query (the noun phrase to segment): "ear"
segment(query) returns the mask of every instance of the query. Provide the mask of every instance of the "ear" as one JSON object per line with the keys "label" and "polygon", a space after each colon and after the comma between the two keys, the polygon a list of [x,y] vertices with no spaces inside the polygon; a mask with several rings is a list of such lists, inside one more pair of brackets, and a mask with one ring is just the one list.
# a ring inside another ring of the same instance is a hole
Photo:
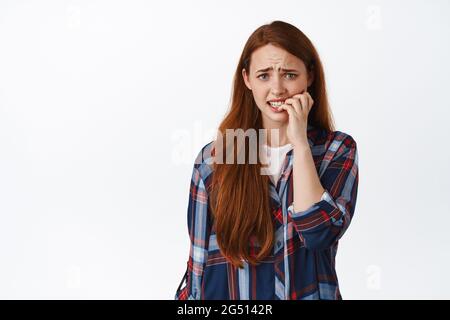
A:
{"label": "ear", "polygon": [[245,68],[242,69],[242,74],[245,84],[249,90],[252,90],[249,82],[247,73],[246,72]]}

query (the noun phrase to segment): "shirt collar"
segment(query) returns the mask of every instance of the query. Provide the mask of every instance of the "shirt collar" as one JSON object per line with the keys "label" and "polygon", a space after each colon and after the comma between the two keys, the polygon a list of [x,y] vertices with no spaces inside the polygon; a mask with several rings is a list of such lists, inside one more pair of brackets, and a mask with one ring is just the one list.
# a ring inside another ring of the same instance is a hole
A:
{"label": "shirt collar", "polygon": [[[280,198],[283,193],[286,186],[287,181],[292,171],[293,163],[293,150],[295,149],[292,149],[287,152],[285,162],[281,169],[281,175],[279,179],[278,184],[280,185],[280,189],[276,192],[275,186],[272,185],[273,190]],[[311,149],[314,145],[314,136],[317,132],[317,128],[313,126],[308,124],[307,128],[307,132],[308,142]]]}

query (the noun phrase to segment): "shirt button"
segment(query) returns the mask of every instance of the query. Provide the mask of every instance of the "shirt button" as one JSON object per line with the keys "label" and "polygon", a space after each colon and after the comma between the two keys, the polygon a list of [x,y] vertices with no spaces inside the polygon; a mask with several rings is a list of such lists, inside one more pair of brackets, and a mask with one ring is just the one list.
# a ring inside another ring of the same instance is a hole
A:
{"label": "shirt button", "polygon": [[281,241],[278,241],[277,244],[278,247],[281,247]]}

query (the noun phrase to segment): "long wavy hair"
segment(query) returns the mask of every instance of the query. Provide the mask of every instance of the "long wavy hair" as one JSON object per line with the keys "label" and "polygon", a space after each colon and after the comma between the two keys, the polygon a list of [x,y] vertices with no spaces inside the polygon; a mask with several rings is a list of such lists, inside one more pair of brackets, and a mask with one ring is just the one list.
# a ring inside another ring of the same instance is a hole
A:
{"label": "long wavy hair", "polygon": [[[269,177],[260,173],[262,167],[258,149],[258,163],[250,163],[246,157],[244,164],[239,164],[235,161],[231,164],[214,161],[213,177],[210,187],[210,205],[217,242],[222,255],[236,267],[243,268],[242,259],[252,265],[257,265],[266,257],[271,254],[274,241],[274,230],[269,193]],[[314,101],[314,105],[308,116],[308,124],[329,131],[334,131],[332,115],[330,111],[326,92],[324,72],[318,53],[312,43],[304,33],[291,24],[281,21],[274,21],[260,27],[253,32],[247,41],[239,60],[234,76],[229,110],[220,124],[218,130],[218,135],[214,145],[220,145],[222,150],[215,150],[215,156],[222,155],[225,149],[231,145],[225,141],[227,129],[241,129],[245,131],[249,129],[263,129],[261,113],[257,106],[252,93],[245,85],[242,73],[243,68],[249,74],[252,53],[260,47],[270,44],[280,47],[302,60],[307,68],[308,72],[313,73],[314,79],[308,90]],[[238,155],[237,145],[232,140],[235,155]],[[245,146],[248,151],[248,144],[245,140]]]}

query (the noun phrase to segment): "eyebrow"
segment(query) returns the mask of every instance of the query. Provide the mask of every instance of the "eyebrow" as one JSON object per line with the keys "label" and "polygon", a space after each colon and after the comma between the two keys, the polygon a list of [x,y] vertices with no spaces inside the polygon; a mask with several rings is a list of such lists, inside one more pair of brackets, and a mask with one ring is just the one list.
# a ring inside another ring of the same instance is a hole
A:
{"label": "eyebrow", "polygon": [[[257,72],[256,70],[256,73],[261,72],[266,72],[270,70],[273,70],[273,67],[269,67],[267,68],[258,70]],[[287,72],[298,72],[298,70],[294,69],[287,69],[281,68],[282,71]]]}

